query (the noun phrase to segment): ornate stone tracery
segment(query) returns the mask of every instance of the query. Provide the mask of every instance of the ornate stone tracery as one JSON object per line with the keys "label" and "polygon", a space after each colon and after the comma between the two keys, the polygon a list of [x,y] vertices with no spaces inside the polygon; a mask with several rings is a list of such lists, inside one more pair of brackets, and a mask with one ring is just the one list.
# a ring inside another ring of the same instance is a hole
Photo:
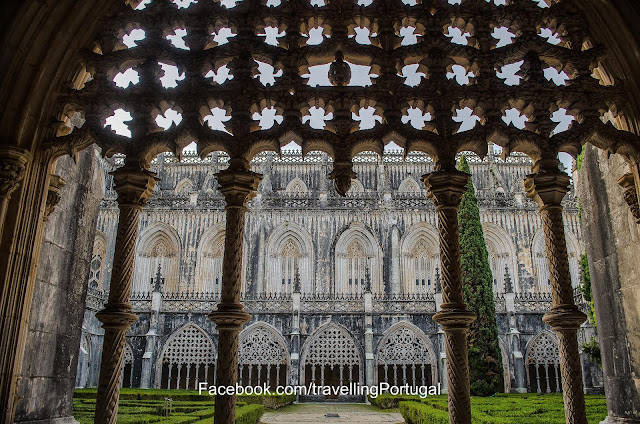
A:
{"label": "ornate stone tracery", "polygon": [[257,323],[248,327],[241,333],[239,344],[239,383],[246,385],[259,385],[266,383],[274,386],[286,384],[288,377],[287,373],[289,358],[286,345],[280,334],[274,329],[263,323]]}
{"label": "ornate stone tracery", "polygon": [[207,334],[195,324],[189,323],[171,335],[166,342],[159,360],[159,366],[161,370],[161,380],[156,384],[163,388],[197,388],[197,381],[203,381],[212,382],[213,380],[216,356],[215,349],[211,340]]}
{"label": "ornate stone tracery", "polygon": [[393,385],[427,386],[435,383],[435,373],[436,365],[435,354],[430,342],[420,330],[408,323],[399,322],[387,330],[378,345],[376,361],[379,382],[384,381]]}
{"label": "ornate stone tracery", "polygon": [[529,342],[526,357],[526,363],[528,371],[529,387],[529,391],[538,393],[549,392],[562,392],[561,378],[559,366],[560,366],[559,350],[557,340],[555,336],[548,332],[543,332],[536,336]]}
{"label": "ornate stone tracery", "polygon": [[305,343],[301,360],[304,365],[303,372],[305,384],[313,382],[317,385],[347,385],[353,382],[361,382],[361,359],[360,352],[353,338],[346,329],[336,324],[327,324],[317,330]]}

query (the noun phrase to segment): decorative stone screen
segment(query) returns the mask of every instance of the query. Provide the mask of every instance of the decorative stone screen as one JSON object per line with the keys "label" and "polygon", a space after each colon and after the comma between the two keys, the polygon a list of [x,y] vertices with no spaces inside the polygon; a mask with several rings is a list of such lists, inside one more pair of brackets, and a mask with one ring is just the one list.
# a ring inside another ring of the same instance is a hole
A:
{"label": "decorative stone screen", "polygon": [[360,355],[353,338],[345,329],[334,324],[330,324],[317,330],[306,342],[306,351],[303,358],[304,364],[304,379],[306,386],[313,382],[317,385],[337,386],[360,382]]}
{"label": "decorative stone screen", "polygon": [[160,384],[162,388],[175,389],[196,389],[199,381],[205,381],[213,384],[216,357],[214,347],[210,339],[200,328],[193,324],[188,324],[169,337],[161,355],[161,379]]}
{"label": "decorative stone screen", "polygon": [[378,378],[378,382],[386,382],[392,385],[426,386],[432,384],[432,373],[435,369],[435,358],[424,340],[424,335],[420,335],[413,329],[406,325],[401,324],[380,341],[376,358]]}
{"label": "decorative stone screen", "polygon": [[286,346],[281,336],[273,329],[261,324],[256,324],[246,328],[240,336],[239,349],[239,381],[241,385],[261,385],[265,382],[273,387],[287,384],[288,355]]}
{"label": "decorative stone screen", "polygon": [[537,336],[530,344],[527,354],[526,359],[529,381],[529,391],[539,393],[562,392],[562,383],[560,369],[559,365],[560,361],[559,356],[559,350],[556,338],[551,333],[543,332]]}
{"label": "decorative stone screen", "polygon": [[125,344],[124,351],[124,364],[122,374],[122,387],[128,388],[133,387],[133,368],[134,362],[133,353],[130,346],[127,344]]}
{"label": "decorative stone screen", "polygon": [[102,236],[97,236],[94,242],[92,257],[90,265],[89,282],[90,287],[98,289],[102,289],[102,284],[104,263],[106,255],[106,244]]}

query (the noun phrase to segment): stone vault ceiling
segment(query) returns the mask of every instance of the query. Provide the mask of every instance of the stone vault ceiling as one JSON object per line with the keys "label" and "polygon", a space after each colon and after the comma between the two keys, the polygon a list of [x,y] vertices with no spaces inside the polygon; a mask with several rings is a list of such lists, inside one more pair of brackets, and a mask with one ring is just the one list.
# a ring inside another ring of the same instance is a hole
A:
{"label": "stone vault ceiling", "polygon": [[559,150],[575,154],[586,140],[610,151],[631,155],[637,143],[636,136],[614,128],[623,108],[624,93],[600,65],[605,52],[590,36],[582,17],[572,0],[266,0],[147,0],[120,4],[105,22],[92,50],[84,53],[79,73],[60,97],[57,134],[49,143],[68,153],[96,142],[106,155],[125,153],[127,161],[146,168],[157,153],[168,150],[179,156],[183,148],[195,140],[202,157],[216,150],[249,160],[262,151],[279,149],[293,140],[301,145],[304,153],[316,150],[326,151],[334,160],[333,180],[339,193],[346,193],[354,176],[352,158],[366,149],[382,154],[385,143],[393,141],[406,150],[428,152],[439,169],[454,167],[456,153],[470,149],[483,157],[490,141],[502,146],[504,155],[521,150],[536,160],[556,160]]}

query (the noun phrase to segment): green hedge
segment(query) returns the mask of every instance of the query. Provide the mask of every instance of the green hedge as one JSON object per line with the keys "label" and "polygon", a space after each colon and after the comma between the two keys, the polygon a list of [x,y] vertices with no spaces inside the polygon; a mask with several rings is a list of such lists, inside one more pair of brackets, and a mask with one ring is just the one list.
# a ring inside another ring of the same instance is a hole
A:
{"label": "green hedge", "polygon": [[374,398],[370,396],[368,398],[371,404],[376,406],[382,409],[390,409],[399,407],[399,402],[404,401],[414,401],[419,402],[422,400],[419,396],[405,395],[400,396],[400,395],[381,394]]}
{"label": "green hedge", "polygon": [[296,400],[296,395],[252,395],[250,396],[237,396],[238,401],[246,402],[248,404],[257,404],[265,406],[266,408],[275,409],[288,405],[292,403]]}
{"label": "green hedge", "polygon": [[237,409],[235,423],[238,424],[254,424],[258,423],[264,412],[264,406],[260,405],[252,404]]}
{"label": "green hedge", "polygon": [[399,407],[400,411],[407,424],[449,424],[449,416],[447,411],[444,411],[422,403],[414,401],[399,401]]}

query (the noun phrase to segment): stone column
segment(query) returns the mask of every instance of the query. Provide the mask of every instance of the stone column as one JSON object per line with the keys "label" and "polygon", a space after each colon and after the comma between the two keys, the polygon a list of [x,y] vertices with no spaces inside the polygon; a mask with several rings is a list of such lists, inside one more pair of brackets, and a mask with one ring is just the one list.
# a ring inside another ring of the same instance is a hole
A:
{"label": "stone column", "polygon": [[123,353],[126,332],[137,319],[129,302],[132,282],[132,276],[139,222],[139,216],[148,199],[152,196],[157,179],[154,173],[144,169],[130,168],[126,165],[112,173],[118,198],[120,212],[116,239],[113,268],[108,299],[104,309],[95,315],[102,323],[105,330],[96,406],[95,423],[104,424],[116,423],[121,376],[124,357]]}
{"label": "stone column", "polygon": [[566,422],[570,424],[587,424],[583,386],[581,361],[578,346],[577,333],[580,326],[586,319],[586,315],[579,310],[574,301],[564,229],[562,199],[569,190],[570,178],[564,172],[553,170],[540,170],[536,173],[528,175],[524,183],[527,196],[535,200],[538,204],[544,232],[553,303],[551,310],[542,319],[555,330],[558,338]]}
{"label": "stone column", "polygon": [[459,236],[458,225],[458,210],[462,196],[466,191],[466,185],[470,175],[453,169],[436,171],[426,175],[422,179],[426,186],[430,198],[434,201],[438,218],[438,224],[442,281],[442,303],[440,311],[432,318],[441,325],[445,334],[445,347],[447,358],[447,368],[449,416],[450,424],[471,424],[470,395],[467,338],[470,324],[475,320],[476,315],[468,310],[463,298],[461,274]]}
{"label": "stone column", "polygon": [[[235,158],[230,160],[229,168],[216,174],[219,184],[219,188],[226,201],[226,225],[221,296],[221,302],[217,305],[217,309],[210,313],[209,318],[216,323],[218,334],[218,352],[216,372],[216,386],[235,386],[238,376],[238,336],[243,324],[249,321],[250,315],[243,311],[243,306],[240,302],[242,281],[243,253],[245,218],[247,210],[246,203],[254,196],[262,175],[249,171],[249,162],[240,158]],[[236,395],[216,395],[214,423],[219,424],[234,424],[235,418]]]}
{"label": "stone column", "polygon": [[373,305],[373,296],[370,290],[366,290],[364,294],[365,324],[364,326],[365,330],[364,337],[365,359],[365,384],[372,387],[375,383],[375,357],[373,345],[373,338],[374,334],[373,329],[372,313]]}

